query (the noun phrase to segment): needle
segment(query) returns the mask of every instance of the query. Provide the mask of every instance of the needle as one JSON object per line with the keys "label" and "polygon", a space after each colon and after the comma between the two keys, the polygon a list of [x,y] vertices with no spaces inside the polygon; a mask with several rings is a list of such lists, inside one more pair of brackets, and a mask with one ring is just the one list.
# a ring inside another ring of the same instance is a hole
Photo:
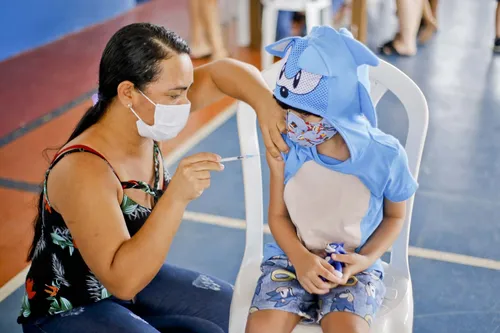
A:
{"label": "needle", "polygon": [[260,154],[252,154],[250,155],[246,155],[231,157],[224,158],[220,160],[221,163],[226,162],[237,161],[253,157],[260,156]]}

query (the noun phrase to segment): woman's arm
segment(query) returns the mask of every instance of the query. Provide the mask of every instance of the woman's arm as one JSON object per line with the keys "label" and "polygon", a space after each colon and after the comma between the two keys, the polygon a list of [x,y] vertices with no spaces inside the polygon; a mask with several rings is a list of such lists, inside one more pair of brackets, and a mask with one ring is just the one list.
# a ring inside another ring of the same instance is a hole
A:
{"label": "woman's arm", "polygon": [[196,68],[195,67],[193,84],[188,92],[188,97],[191,102],[193,111],[201,109],[219,100],[225,96],[229,96],[247,103],[256,109],[262,104],[263,97],[272,97],[270,90],[263,79],[261,74],[257,68],[249,64],[232,59],[227,58],[209,63]]}
{"label": "woman's arm", "polygon": [[250,105],[256,112],[263,135],[266,147],[275,158],[281,158],[280,151],[284,152],[288,151],[288,147],[282,138],[281,134],[286,128],[283,111],[273,98],[272,94],[258,69],[252,65],[231,59],[223,59],[196,68],[194,72],[194,82],[188,93],[188,97],[192,105],[192,110],[196,110],[201,109],[217,101],[226,95],[244,102]]}
{"label": "woman's arm", "polygon": [[151,281],[160,269],[167,255],[174,237],[177,231],[188,202],[201,193],[209,184],[209,171],[221,169],[215,155],[201,153],[184,159],[180,164],[166,192],[160,199],[142,227],[132,238],[128,232],[120,205],[123,193],[119,182],[107,164],[98,157],[87,154],[73,154],[60,161],[50,174],[48,186],[49,197],[54,209],[62,215],[72,235],[74,242],[86,263],[111,294],[121,299],[131,299]]}

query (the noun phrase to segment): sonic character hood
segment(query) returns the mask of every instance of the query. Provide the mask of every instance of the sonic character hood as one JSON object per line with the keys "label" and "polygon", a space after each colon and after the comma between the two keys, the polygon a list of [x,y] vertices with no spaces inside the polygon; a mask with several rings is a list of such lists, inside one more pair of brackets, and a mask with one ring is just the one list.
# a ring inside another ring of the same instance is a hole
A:
{"label": "sonic character hood", "polygon": [[336,30],[327,26],[313,27],[310,34],[304,37],[291,37],[283,39],[266,47],[266,51],[275,56],[283,58],[283,66],[278,76],[274,93],[276,99],[294,108],[301,109],[322,117],[335,127],[346,141],[351,154],[351,160],[356,160],[370,142],[370,128],[377,127],[377,119],[375,109],[369,95],[368,65],[376,67],[379,63],[377,56],[364,45],[353,38],[352,34],[346,29]]}

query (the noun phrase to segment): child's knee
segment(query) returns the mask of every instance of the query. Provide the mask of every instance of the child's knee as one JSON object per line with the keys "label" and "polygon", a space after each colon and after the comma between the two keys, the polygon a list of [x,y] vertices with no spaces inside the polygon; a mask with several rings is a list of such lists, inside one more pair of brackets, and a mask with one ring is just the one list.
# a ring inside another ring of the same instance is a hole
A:
{"label": "child's knee", "polygon": [[291,333],[300,320],[299,316],[295,314],[277,310],[261,310],[263,311],[258,311],[251,314],[249,316],[246,328],[246,333]]}
{"label": "child's knee", "polygon": [[361,317],[355,314],[347,312],[334,312],[325,316],[321,322],[323,333],[367,333],[370,331],[370,327],[367,321]]}

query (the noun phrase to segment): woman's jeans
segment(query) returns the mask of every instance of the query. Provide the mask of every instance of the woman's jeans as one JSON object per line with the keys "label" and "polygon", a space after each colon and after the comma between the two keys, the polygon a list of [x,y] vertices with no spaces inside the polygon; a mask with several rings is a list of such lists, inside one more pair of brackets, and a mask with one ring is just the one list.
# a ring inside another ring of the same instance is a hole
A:
{"label": "woman's jeans", "polygon": [[227,333],[229,321],[229,311],[232,294],[232,288],[229,284],[214,278],[177,267],[165,264],[157,275],[147,287],[139,293],[134,301],[121,301],[113,297],[99,302],[80,307],[58,315],[44,317],[23,325],[23,332],[28,333],[156,333],[160,332],[179,333]]}

